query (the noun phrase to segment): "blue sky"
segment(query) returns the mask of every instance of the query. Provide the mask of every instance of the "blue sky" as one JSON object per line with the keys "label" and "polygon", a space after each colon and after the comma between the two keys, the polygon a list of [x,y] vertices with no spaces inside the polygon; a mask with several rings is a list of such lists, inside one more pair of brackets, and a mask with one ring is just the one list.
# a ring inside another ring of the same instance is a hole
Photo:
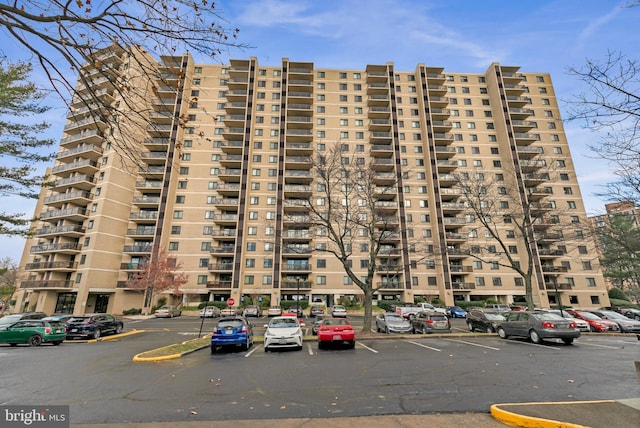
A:
{"label": "blue sky", "polygon": [[[384,64],[392,61],[398,71],[413,71],[418,63],[441,67],[450,72],[484,72],[491,62],[520,66],[524,72],[550,72],[562,112],[567,110],[565,101],[586,89],[576,78],[567,74],[567,67],[581,67],[588,58],[596,60],[605,58],[609,50],[620,51],[631,58],[640,59],[640,7],[626,8],[627,0],[324,0],[217,0],[216,5],[231,25],[240,29],[239,42],[253,47],[245,50],[232,49],[217,60],[226,62],[231,58],[257,57],[260,65],[278,65],[283,57],[295,61],[308,61],[325,68],[364,69],[367,64]],[[605,161],[595,158],[588,145],[597,143],[599,135],[583,128],[581,123],[564,123],[587,212],[591,215],[603,212],[605,202],[593,196],[601,184],[613,178]],[[24,239],[0,237],[0,258],[9,257],[19,262],[24,245]],[[52,123],[51,136],[60,139],[66,112],[55,99],[49,104],[55,107],[48,115],[47,120]],[[15,198],[3,198],[3,205],[31,214],[36,203]],[[42,74],[34,73],[34,80],[44,82]],[[12,52],[12,59],[19,59],[20,52]]]}

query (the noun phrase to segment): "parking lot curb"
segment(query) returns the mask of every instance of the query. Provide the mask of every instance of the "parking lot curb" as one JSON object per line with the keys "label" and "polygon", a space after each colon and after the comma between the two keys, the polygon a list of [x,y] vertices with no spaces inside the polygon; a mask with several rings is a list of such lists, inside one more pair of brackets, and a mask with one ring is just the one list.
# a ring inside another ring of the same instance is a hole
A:
{"label": "parking lot curb", "polygon": [[[180,358],[185,355],[210,347],[209,343],[195,348],[191,350],[179,353],[171,354],[155,357],[142,357],[143,354],[175,346],[175,343],[164,347],[142,352],[134,356],[132,359],[133,362],[156,362],[170,360]],[[180,343],[182,344],[190,342],[190,340],[182,342]],[[208,336],[203,336],[204,339]]]}
{"label": "parking lot curb", "polygon": [[[523,415],[518,413],[511,412],[505,409],[506,408],[517,406],[537,405],[558,405],[577,404],[574,402],[546,402],[538,403],[522,403],[500,404],[495,404],[490,407],[490,412],[494,419],[500,422],[510,426],[525,428],[587,428],[582,425],[578,425],[560,421]],[[612,402],[611,399],[605,402]]]}
{"label": "parking lot curb", "polygon": [[132,336],[133,335],[145,332],[145,330],[134,330],[136,329],[132,330],[133,331],[113,335],[101,337],[97,339],[90,339],[85,342],[89,343],[93,343],[103,341],[109,341],[118,339],[122,337]]}

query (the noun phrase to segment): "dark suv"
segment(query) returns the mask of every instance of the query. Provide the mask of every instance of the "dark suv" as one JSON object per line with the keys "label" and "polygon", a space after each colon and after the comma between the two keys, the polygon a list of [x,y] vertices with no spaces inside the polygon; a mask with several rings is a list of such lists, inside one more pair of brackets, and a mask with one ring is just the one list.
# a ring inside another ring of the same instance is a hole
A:
{"label": "dark suv", "polygon": [[86,338],[91,338],[96,339],[106,334],[120,334],[123,329],[123,322],[120,320],[115,318],[111,315],[103,314],[95,314],[91,315],[75,316],[67,321],[67,339]]}
{"label": "dark suv", "polygon": [[500,322],[505,320],[504,315],[494,312],[476,309],[470,309],[467,314],[466,323],[470,332],[477,330],[489,333],[495,333],[497,330],[497,326]]}

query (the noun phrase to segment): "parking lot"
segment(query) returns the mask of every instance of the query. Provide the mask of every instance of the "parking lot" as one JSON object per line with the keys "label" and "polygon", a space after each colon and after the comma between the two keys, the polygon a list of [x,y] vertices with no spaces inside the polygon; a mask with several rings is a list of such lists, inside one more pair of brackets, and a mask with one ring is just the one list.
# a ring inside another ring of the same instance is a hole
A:
{"label": "parking lot", "polygon": [[[134,422],[198,420],[271,419],[275,418],[356,416],[378,414],[404,414],[434,412],[487,412],[491,404],[509,402],[590,400],[632,398],[638,396],[638,379],[633,362],[640,353],[640,343],[635,336],[585,334],[570,347],[559,343],[533,344],[524,340],[501,340],[496,334],[459,334],[467,331],[463,320],[455,320],[452,335],[434,337],[422,335],[393,336],[385,339],[359,338],[355,349],[319,350],[315,341],[306,341],[302,351],[284,351],[265,353],[260,343],[245,352],[227,351],[212,355],[205,349],[176,360],[154,363],[131,363],[133,355],[146,350],[195,337],[199,334],[200,319],[181,318],[126,321],[125,330],[139,329],[145,332],[116,340],[92,343],[72,342],[57,346],[0,348],[1,381],[0,400],[4,403],[71,404],[72,423]],[[254,320],[258,336],[266,319]],[[203,330],[207,333],[216,321],[206,319]]]}

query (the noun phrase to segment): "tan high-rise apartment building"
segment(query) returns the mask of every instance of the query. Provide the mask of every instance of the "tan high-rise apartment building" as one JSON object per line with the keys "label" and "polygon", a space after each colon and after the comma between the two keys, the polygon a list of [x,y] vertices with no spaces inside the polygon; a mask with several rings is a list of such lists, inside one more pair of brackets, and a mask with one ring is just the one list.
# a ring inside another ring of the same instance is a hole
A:
{"label": "tan high-rise apartment building", "polygon": [[[334,256],[326,252],[326,236],[312,224],[307,203],[322,204],[312,170],[313,160],[336,144],[371,165],[377,186],[393,186],[392,192],[381,192],[380,205],[393,232],[381,244],[386,263],[401,268],[392,275],[377,271],[375,299],[440,299],[452,306],[455,301],[493,299],[505,303],[524,302],[523,277],[500,263],[484,263],[474,255],[471,238],[486,236],[476,219],[467,213],[459,177],[494,181],[512,177],[520,195],[502,202],[504,239],[517,263],[527,253],[507,223],[509,204],[529,206],[528,216],[539,220],[530,228],[534,258],[533,292],[535,305],[548,306],[558,301],[578,307],[605,307],[609,302],[600,269],[592,254],[593,242],[577,230],[587,220],[551,80],[549,74],[520,72],[519,67],[491,64],[484,73],[449,73],[442,68],[418,64],[413,71],[397,71],[392,63],[366,66],[360,70],[317,68],[313,63],[284,60],[276,66],[261,66],[256,59],[233,60],[228,64],[195,64],[189,55],[162,58],[157,65],[159,82],[136,82],[129,54],[116,48],[105,51],[99,63],[86,66],[88,77],[102,67],[123,75],[125,81],[150,90],[133,101],[152,123],[126,136],[132,156],[122,156],[122,129],[110,133],[92,111],[101,107],[82,100],[84,85],[79,84],[51,174],[55,185],[43,189],[37,206],[33,237],[28,241],[20,265],[26,276],[19,286],[18,306],[50,312],[114,312],[143,307],[143,293],[128,287],[127,278],[149,258],[154,248],[161,248],[178,261],[189,278],[180,295],[166,294],[170,304],[252,299],[273,304],[298,298],[332,304],[343,298],[358,298],[362,294]],[[351,249],[353,270],[365,272],[369,263],[365,243]],[[124,106],[108,79],[96,78],[91,81],[111,103]],[[431,254],[412,252],[412,239],[421,241]],[[134,119],[123,113],[120,124]]]}

